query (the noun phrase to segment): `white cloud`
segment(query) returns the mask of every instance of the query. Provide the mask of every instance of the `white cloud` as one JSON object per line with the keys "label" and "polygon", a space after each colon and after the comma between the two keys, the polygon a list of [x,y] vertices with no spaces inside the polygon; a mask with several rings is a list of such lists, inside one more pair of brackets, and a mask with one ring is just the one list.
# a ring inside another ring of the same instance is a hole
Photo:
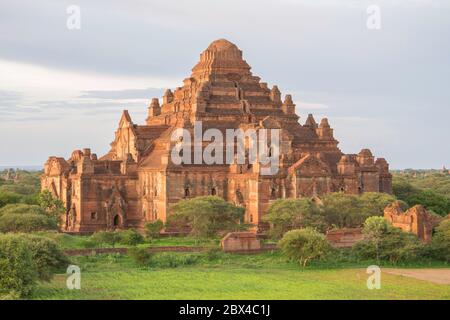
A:
{"label": "white cloud", "polygon": [[296,105],[296,109],[300,111],[300,112],[303,110],[322,110],[330,108],[328,107],[330,106],[321,103],[307,102],[303,101],[299,102],[297,101],[293,103],[297,104]]}
{"label": "white cloud", "polygon": [[173,87],[180,79],[164,79],[148,77],[116,76],[101,74],[82,72],[60,70],[29,64],[0,60],[0,88],[5,91],[16,91],[25,92],[34,99],[46,99],[71,98],[83,91],[105,90],[112,91],[116,90],[139,89]]}

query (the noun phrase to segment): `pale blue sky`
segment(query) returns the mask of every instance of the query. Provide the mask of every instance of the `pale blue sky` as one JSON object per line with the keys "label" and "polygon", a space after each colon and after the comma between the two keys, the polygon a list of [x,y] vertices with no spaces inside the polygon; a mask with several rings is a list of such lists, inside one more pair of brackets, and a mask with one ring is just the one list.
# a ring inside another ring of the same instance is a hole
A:
{"label": "pale blue sky", "polygon": [[[317,119],[327,115],[343,152],[354,153],[367,146],[376,156],[385,157],[393,168],[438,168],[445,164],[450,168],[450,89],[450,1],[440,0],[347,0],[245,0],[194,0],[188,1],[162,0],[140,1],[44,1],[0,0],[0,143],[0,165],[38,165],[44,163],[49,155],[68,157],[73,149],[88,147],[100,155],[107,152],[122,110],[128,108],[134,121],[141,124],[145,118],[146,107],[151,98],[160,95],[164,88],[179,86],[210,42],[218,38],[225,38],[240,46],[253,72],[271,85],[277,84],[283,94],[292,93],[303,124],[308,113],[313,113]],[[67,6],[77,4],[81,10],[81,30],[70,31],[66,28]],[[371,4],[378,4],[381,10],[381,30],[368,30],[366,8]]]}

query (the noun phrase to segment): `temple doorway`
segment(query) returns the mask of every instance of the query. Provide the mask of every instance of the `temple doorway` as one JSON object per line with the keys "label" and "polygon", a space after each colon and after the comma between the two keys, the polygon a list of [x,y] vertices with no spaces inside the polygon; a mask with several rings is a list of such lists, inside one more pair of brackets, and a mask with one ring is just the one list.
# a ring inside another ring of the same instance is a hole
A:
{"label": "temple doorway", "polygon": [[113,221],[113,226],[115,227],[119,227],[120,225],[120,217],[119,215],[115,215]]}

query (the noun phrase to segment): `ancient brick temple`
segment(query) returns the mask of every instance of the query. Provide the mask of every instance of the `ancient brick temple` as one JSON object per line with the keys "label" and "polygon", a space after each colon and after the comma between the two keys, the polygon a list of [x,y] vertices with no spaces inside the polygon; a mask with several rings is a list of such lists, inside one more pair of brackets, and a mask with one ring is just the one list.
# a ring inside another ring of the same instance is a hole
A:
{"label": "ancient brick temple", "polygon": [[[261,226],[261,218],[271,201],[280,198],[308,197],[338,191],[354,194],[370,191],[391,193],[391,176],[388,169],[388,163],[382,158],[376,159],[367,148],[356,154],[343,154],[337,146],[338,142],[333,136],[333,131],[326,118],[317,123],[311,114],[300,124],[291,95],[282,96],[277,86],[270,87],[253,74],[237,46],[226,40],[221,39],[213,42],[200,56],[200,61],[193,67],[191,76],[185,79],[182,86],[165,92],[161,101],[153,97],[148,108],[148,115],[145,125],[134,124],[127,111],[123,112],[111,149],[107,154],[99,158],[88,149],[74,151],[69,159],[50,157],[45,165],[45,172],[42,178],[42,188],[49,190],[66,204],[67,214],[64,227],[67,231],[82,232],[129,227],[142,228],[146,221],[165,220],[170,213],[170,205],[182,199],[205,195],[217,195],[246,209],[245,217],[248,222]],[[186,164],[175,165],[171,158],[171,150],[176,142],[171,141],[171,134],[177,127],[192,130],[194,121],[202,121],[203,131],[209,128],[224,129],[280,129],[280,166],[278,172],[272,175],[261,175],[261,166],[257,164],[190,165]]]}

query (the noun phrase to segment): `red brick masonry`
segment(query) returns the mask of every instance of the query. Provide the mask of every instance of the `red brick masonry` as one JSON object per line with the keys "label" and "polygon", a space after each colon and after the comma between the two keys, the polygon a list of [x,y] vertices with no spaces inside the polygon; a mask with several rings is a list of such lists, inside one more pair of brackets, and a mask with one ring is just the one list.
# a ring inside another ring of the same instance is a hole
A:
{"label": "red brick masonry", "polygon": [[353,244],[363,239],[364,237],[362,233],[362,228],[347,228],[343,229],[329,230],[326,235],[327,240],[331,243],[331,245],[337,248],[349,248],[353,246]]}

